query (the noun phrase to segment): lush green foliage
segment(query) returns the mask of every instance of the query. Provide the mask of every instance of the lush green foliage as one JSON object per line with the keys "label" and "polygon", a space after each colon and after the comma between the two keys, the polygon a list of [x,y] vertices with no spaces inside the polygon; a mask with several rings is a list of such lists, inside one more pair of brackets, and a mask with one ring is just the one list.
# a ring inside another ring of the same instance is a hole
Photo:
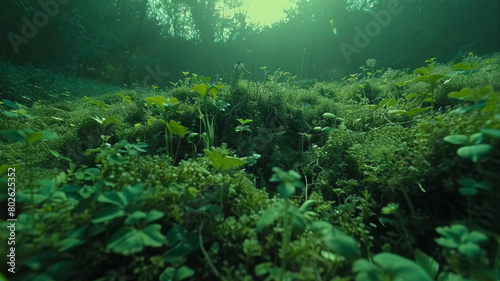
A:
{"label": "lush green foliage", "polygon": [[[292,74],[279,70],[272,73],[265,68],[266,80],[261,82],[237,72],[228,83],[189,73],[171,89],[154,88],[150,91],[114,91],[104,95],[82,97],[77,102],[35,102],[30,108],[11,98],[1,102],[0,160],[1,185],[7,184],[7,167],[16,167],[16,211],[19,215],[16,227],[16,280],[110,280],[121,270],[139,280],[440,280],[497,280],[500,264],[500,228],[498,203],[500,116],[497,80],[489,79],[499,74],[498,62],[484,59],[482,63],[442,65],[434,61],[410,74],[402,72],[385,74],[368,66],[342,82],[319,83],[306,89],[294,85]],[[477,70],[468,74],[464,83],[462,69]]]}

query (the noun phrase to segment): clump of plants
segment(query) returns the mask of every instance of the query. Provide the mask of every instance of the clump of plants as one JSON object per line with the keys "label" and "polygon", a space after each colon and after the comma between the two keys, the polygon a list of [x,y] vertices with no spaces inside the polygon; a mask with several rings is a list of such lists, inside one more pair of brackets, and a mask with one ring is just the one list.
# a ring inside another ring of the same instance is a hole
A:
{"label": "clump of plants", "polygon": [[[88,95],[72,103],[48,104],[40,101],[32,107],[5,98],[0,105],[4,129],[0,131],[0,159],[9,165],[0,165],[0,183],[5,186],[11,181],[8,170],[16,169],[16,243],[16,280],[105,280],[134,276],[139,280],[411,280],[496,280],[499,270],[500,225],[497,221],[498,204],[500,116],[498,82],[485,83],[476,73],[494,72],[493,63],[470,57],[457,64],[439,64],[433,59],[410,75],[398,70],[384,72],[375,68],[377,60],[369,59],[360,73],[352,74],[342,82],[318,83],[313,87],[297,88],[293,74],[282,70],[271,71],[263,67],[265,79],[260,82],[238,62],[226,87],[220,81],[188,72],[168,90],[154,85],[143,91],[113,91],[103,96]],[[9,222],[3,220],[0,224],[5,229]]]}

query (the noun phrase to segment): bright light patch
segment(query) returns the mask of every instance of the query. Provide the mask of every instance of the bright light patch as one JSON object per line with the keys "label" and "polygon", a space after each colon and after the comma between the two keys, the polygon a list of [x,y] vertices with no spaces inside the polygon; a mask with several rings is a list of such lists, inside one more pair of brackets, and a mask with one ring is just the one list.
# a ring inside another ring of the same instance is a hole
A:
{"label": "bright light patch", "polygon": [[296,8],[296,0],[243,0],[243,3],[240,9],[228,9],[224,7],[223,0],[220,0],[217,6],[221,10],[221,14],[225,17],[232,17],[237,11],[241,11],[242,13],[246,13],[247,19],[248,22],[253,23],[260,26],[270,26],[286,17],[285,11],[292,8]]}

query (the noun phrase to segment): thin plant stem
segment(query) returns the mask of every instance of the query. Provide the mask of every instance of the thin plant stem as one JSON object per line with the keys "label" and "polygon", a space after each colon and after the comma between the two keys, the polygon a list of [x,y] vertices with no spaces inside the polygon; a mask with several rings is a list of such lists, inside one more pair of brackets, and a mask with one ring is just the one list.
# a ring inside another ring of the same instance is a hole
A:
{"label": "thin plant stem", "polygon": [[215,266],[212,261],[210,257],[205,249],[203,245],[202,237],[202,233],[203,223],[200,225],[199,232],[199,238],[200,248],[210,267],[218,279],[220,276],[220,274]]}

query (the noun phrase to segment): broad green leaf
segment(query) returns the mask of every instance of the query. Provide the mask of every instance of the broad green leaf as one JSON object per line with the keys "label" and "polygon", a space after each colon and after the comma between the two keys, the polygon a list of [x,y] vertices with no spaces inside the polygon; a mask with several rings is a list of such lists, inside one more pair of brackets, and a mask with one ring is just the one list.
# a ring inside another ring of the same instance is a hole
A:
{"label": "broad green leaf", "polygon": [[177,269],[175,274],[174,281],[180,281],[193,276],[194,274],[194,270],[187,266],[181,266],[181,267]]}
{"label": "broad green leaf", "polygon": [[9,107],[13,109],[17,109],[18,107],[15,102],[11,101],[7,99],[4,99],[2,100],[3,104],[4,104]]}
{"label": "broad green leaf", "polygon": [[474,144],[476,145],[466,146],[462,147],[457,150],[457,155],[465,159],[471,160],[474,162],[476,162],[480,160],[490,153],[492,149],[492,146],[488,144]]}
{"label": "broad green leaf", "polygon": [[458,183],[462,186],[473,186],[477,183],[476,182],[474,179],[470,178],[461,178],[457,180],[457,184]]}
{"label": "broad green leaf", "polygon": [[422,108],[415,108],[411,109],[407,112],[406,113],[410,118],[410,119],[417,114],[423,112],[427,111],[431,109],[430,107],[426,107]]}
{"label": "broad green leaf", "polygon": [[229,156],[226,155],[220,151],[216,149],[212,148],[210,151],[206,149],[204,149],[205,154],[206,154],[212,163],[212,164],[216,169],[220,171],[224,171],[230,169],[246,164],[246,160],[245,158],[241,158]]}
{"label": "broad green leaf", "polygon": [[249,126],[247,125],[243,126],[237,126],[235,129],[236,132],[240,132],[245,131],[251,132],[251,130]]}
{"label": "broad green leaf", "polygon": [[328,126],[326,127],[324,127],[320,130],[324,133],[328,133],[334,130],[332,129],[334,128],[332,128]]}
{"label": "broad green leaf", "polygon": [[419,250],[418,249],[415,253],[415,262],[426,271],[429,276],[434,279],[436,276],[439,270],[439,266],[438,262],[431,257]]}
{"label": "broad green leaf", "polygon": [[109,117],[107,118],[103,121],[102,126],[105,127],[111,124],[117,123],[118,121],[119,120],[114,117]]}
{"label": "broad green leaf", "polygon": [[476,133],[472,134],[469,138],[469,144],[480,144],[482,142],[483,138],[483,137],[482,133]]}
{"label": "broad green leaf", "polygon": [[373,264],[368,261],[369,260],[363,259],[359,259],[353,262],[352,272],[356,273],[355,280],[358,281],[385,281],[384,277],[383,276],[383,272]]}
{"label": "broad green leaf", "polygon": [[44,138],[44,134],[41,132],[30,132],[32,133],[27,133],[27,137],[26,142],[30,147],[33,146],[34,143],[40,141]]}
{"label": "broad green leaf", "polygon": [[489,191],[490,189],[491,191],[491,187],[489,183],[485,181],[480,181],[482,182],[475,182],[474,187],[480,189]]}
{"label": "broad green leaf", "polygon": [[129,255],[143,250],[144,245],[139,231],[132,227],[123,227],[114,234],[107,245],[107,248],[112,250],[117,253],[124,255]]}
{"label": "broad green leaf", "polygon": [[135,211],[135,212],[129,215],[125,221],[125,224],[128,225],[132,225],[137,222],[146,217],[147,217],[147,214],[141,211]]}
{"label": "broad green leaf", "polygon": [[471,178],[462,178],[457,181],[462,187],[467,188],[480,189],[489,191],[490,189],[491,191],[491,187],[489,183],[485,181],[481,181],[479,182]]}
{"label": "broad green leaf", "polygon": [[366,260],[358,260],[354,262],[353,270],[356,274],[355,280],[358,281],[431,281],[432,279],[419,265],[412,261],[403,257],[389,253],[381,253],[376,255],[372,258],[373,264]]}
{"label": "broad green leaf", "polygon": [[244,120],[240,118],[238,118],[237,121],[239,121],[241,125],[244,125],[248,123],[253,122],[253,120],[251,119],[246,119]]}
{"label": "broad green leaf", "polygon": [[312,133],[317,134],[317,133],[321,133],[322,128],[319,126],[317,126],[313,128]]}
{"label": "broad green leaf", "polygon": [[76,238],[68,237],[59,242],[58,247],[58,251],[60,252],[64,252],[79,246],[85,243],[85,240],[83,240]]}
{"label": "broad green leaf", "polygon": [[17,118],[18,116],[17,114],[9,111],[4,111],[4,113],[7,117],[12,118]]}
{"label": "broad green leaf", "polygon": [[468,144],[469,138],[468,136],[460,134],[456,134],[454,135],[450,135],[445,137],[444,140],[445,141],[449,143],[459,145],[463,145]]}
{"label": "broad green leaf", "polygon": [[190,132],[187,127],[181,125],[180,123],[173,120],[170,120],[166,125],[170,133],[178,136],[181,138],[185,137],[183,136],[185,135],[190,133]]}
{"label": "broad green leaf", "polygon": [[131,227],[123,227],[112,236],[107,246],[107,248],[112,250],[117,253],[125,255],[129,255],[140,251],[146,246],[158,247],[162,246],[165,240],[165,236],[161,233],[161,225],[157,224],[152,224],[141,230]]}
{"label": "broad green leaf", "polygon": [[83,179],[86,180],[92,180],[99,176],[100,174],[100,170],[97,168],[89,168],[84,171],[84,175]]}
{"label": "broad green leaf", "polygon": [[267,274],[271,272],[272,272],[273,264],[270,262],[264,262],[266,263],[261,263],[255,266],[255,274],[258,276],[262,276]]}
{"label": "broad green leaf", "polygon": [[146,219],[145,220],[146,223],[150,223],[151,222],[159,219],[163,217],[164,215],[164,213],[160,211],[156,210],[151,210],[147,215]]}
{"label": "broad green leaf", "polygon": [[432,281],[431,277],[416,263],[408,259],[401,256],[390,253],[379,253],[372,258],[373,262],[377,264],[384,272],[384,276],[390,275],[392,281]]}
{"label": "broad green leaf", "polygon": [[5,137],[18,141],[22,141],[26,142],[27,140],[27,135],[25,131],[26,130],[0,130],[0,134],[4,137]]}
{"label": "broad green leaf", "polygon": [[204,98],[206,97],[208,90],[208,86],[206,84],[202,83],[200,83],[192,88],[192,90],[196,91],[198,93]]}
{"label": "broad green leaf", "polygon": [[109,221],[114,219],[118,217],[126,216],[126,212],[122,209],[118,207],[112,206],[108,206],[110,207],[105,207],[97,212],[97,213],[91,221],[93,223],[99,223]]}
{"label": "broad green leaf", "polygon": [[452,248],[456,248],[458,247],[458,243],[453,240],[454,239],[448,238],[440,237],[436,239],[435,238],[435,242],[439,245],[443,247]]}
{"label": "broad green leaf", "polygon": [[231,105],[228,102],[224,101],[216,101],[218,102],[214,102],[213,104],[217,110],[221,111],[225,111],[225,108]]}
{"label": "broad green leaf", "polygon": [[123,195],[125,199],[126,205],[130,204],[132,202],[141,196],[142,192],[143,184],[139,183],[132,186],[128,185],[124,187],[123,188],[121,192]]}
{"label": "broad green leaf", "polygon": [[67,186],[63,186],[63,187],[58,189],[58,190],[66,193],[70,193],[77,192],[80,188],[79,186],[71,185],[65,185]]}
{"label": "broad green leaf", "polygon": [[327,119],[333,119],[337,117],[333,114],[331,113],[324,113],[322,116]]}
{"label": "broad green leaf", "polygon": [[438,81],[446,76],[438,74],[430,74],[432,75],[427,75],[419,76],[415,78],[414,77],[414,81],[424,82],[432,84],[436,83]]}
{"label": "broad green leaf", "polygon": [[338,254],[344,257],[348,260],[352,262],[353,261],[360,256],[360,253],[357,242],[354,238],[340,231],[341,230],[334,229],[334,231],[329,235],[323,237],[323,240],[328,249],[333,251]]}
{"label": "broad green leaf", "polygon": [[174,267],[169,266],[163,271],[159,278],[160,281],[173,281],[175,276],[176,270]]}
{"label": "broad green leaf", "polygon": [[473,231],[467,234],[462,237],[463,241],[473,242],[475,243],[479,243],[488,241],[488,237],[484,234],[478,231]]}
{"label": "broad green leaf", "polygon": [[125,197],[122,192],[112,191],[98,195],[97,200],[98,202],[112,204],[122,209],[124,209],[128,204],[129,203]]}
{"label": "broad green leaf", "polygon": [[176,111],[176,109],[179,105],[180,104],[178,100],[179,99],[173,98],[168,98],[164,104],[163,102],[163,106],[173,112],[178,112],[176,113],[182,114],[182,111]]}
{"label": "broad green leaf", "polygon": [[350,261],[353,261],[360,256],[360,252],[356,240],[352,237],[334,228],[330,223],[325,221],[318,220],[314,221],[310,224],[310,229],[321,239],[328,249],[344,257]]}
{"label": "broad green leaf", "polygon": [[181,241],[185,237],[187,232],[185,228],[182,225],[178,224],[176,225],[174,225],[168,232],[166,237],[167,241],[167,245],[170,247],[174,246],[177,242]]}
{"label": "broad green leaf", "polygon": [[218,91],[219,93],[219,88],[216,86],[211,86],[209,90],[212,95],[212,98],[215,100],[217,97]]}
{"label": "broad green leaf", "polygon": [[154,247],[161,247],[167,238],[161,233],[161,225],[159,224],[151,224],[142,230],[143,236],[142,234],[142,238],[144,245]]}
{"label": "broad green leaf", "polygon": [[459,92],[450,92],[448,95],[448,97],[453,98],[464,100],[474,100],[473,93],[472,89],[467,87],[466,88],[462,88]]}
{"label": "broad green leaf", "polygon": [[278,192],[282,198],[288,198],[293,195],[294,195],[296,191],[295,188],[295,184],[294,186],[292,182],[284,182],[278,185]]}
{"label": "broad green leaf", "polygon": [[[187,233],[173,247],[166,252],[165,252],[163,256],[163,260],[168,263],[174,263],[187,256],[193,251],[200,247],[200,242],[198,232],[190,232],[192,233]],[[169,246],[171,241],[168,241]]]}
{"label": "broad green leaf", "polygon": [[61,191],[55,191],[50,197],[50,201],[54,202],[58,202],[61,203],[67,201],[67,198],[66,193],[65,193]]}
{"label": "broad green leaf", "polygon": [[477,194],[478,192],[478,190],[476,188],[472,187],[463,187],[459,188],[459,193],[464,196],[472,196]]}
{"label": "broad green leaf", "polygon": [[468,228],[465,226],[461,224],[454,224],[450,226],[438,227],[436,227],[436,232],[437,232],[442,235],[442,236],[451,238],[459,242],[461,238],[464,234],[468,233]]}
{"label": "broad green leaf", "polygon": [[149,105],[154,104],[158,105],[160,109],[160,110],[165,111],[164,104],[167,104],[167,100],[163,97],[161,96],[160,96],[153,97],[149,97],[145,98]]}
{"label": "broad green leaf", "polygon": [[481,129],[481,133],[483,133],[485,135],[490,136],[496,138],[500,138],[500,129],[496,129],[485,128]]}
{"label": "broad green leaf", "polygon": [[421,67],[416,69],[412,72],[415,74],[428,75],[432,74],[431,73],[427,67]]}
{"label": "broad green leaf", "polygon": [[478,256],[479,255],[481,251],[480,246],[475,243],[471,242],[467,242],[465,243],[461,243],[458,247],[458,251],[466,256],[470,258],[474,258]]}
{"label": "broad green leaf", "polygon": [[3,136],[19,141],[23,141],[30,147],[37,142],[43,140],[48,140],[58,138],[57,134],[49,130],[35,132],[29,129],[23,130],[1,130],[0,132]]}

